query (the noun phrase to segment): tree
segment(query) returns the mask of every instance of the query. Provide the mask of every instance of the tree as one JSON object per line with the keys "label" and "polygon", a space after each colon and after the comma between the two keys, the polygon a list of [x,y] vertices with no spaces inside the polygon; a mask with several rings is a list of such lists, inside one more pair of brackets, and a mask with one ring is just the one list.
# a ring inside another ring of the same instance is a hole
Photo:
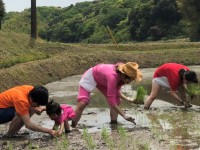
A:
{"label": "tree", "polygon": [[31,38],[32,38],[36,39],[37,37],[37,24],[36,9],[36,0],[31,0]]}
{"label": "tree", "polygon": [[[176,2],[175,0],[154,0],[152,4],[152,7],[150,13],[150,17],[152,25],[151,26],[149,31],[149,35],[151,40],[159,40],[163,37],[169,37],[176,36],[173,34],[177,34],[179,32],[180,28],[177,27],[180,20],[181,20],[181,16],[179,12],[178,14]],[[172,31],[172,32],[169,31],[173,30]]]}
{"label": "tree", "polygon": [[179,29],[179,22],[181,19],[181,15],[177,11],[177,6],[175,0],[152,0],[150,1],[142,0],[136,4],[134,8],[130,11],[128,19],[128,23],[130,26],[130,31],[132,40],[143,41],[148,39],[151,40],[159,40],[163,38],[172,37],[176,37],[178,33],[182,32],[180,27]]}
{"label": "tree", "polygon": [[2,0],[0,0],[0,31],[1,29],[1,24],[2,20],[5,15],[5,9],[4,4]]}
{"label": "tree", "polygon": [[188,25],[189,25],[190,33],[190,40],[193,41],[200,41],[200,0],[177,0],[177,2],[179,9],[180,13],[182,13],[183,17],[183,18]]}

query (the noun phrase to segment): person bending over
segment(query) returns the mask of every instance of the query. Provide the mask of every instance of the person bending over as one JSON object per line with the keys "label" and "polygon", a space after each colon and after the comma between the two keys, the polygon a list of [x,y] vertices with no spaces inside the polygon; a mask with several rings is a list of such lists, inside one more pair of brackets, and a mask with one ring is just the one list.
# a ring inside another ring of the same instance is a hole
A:
{"label": "person bending over", "polygon": [[[73,120],[71,119],[75,117],[75,113],[72,107],[65,104],[61,104],[61,106],[59,103],[55,102],[52,100],[46,105],[46,112],[49,117],[53,120],[54,120],[54,123],[53,130],[58,130],[58,136],[62,135],[64,128],[65,130],[65,134],[70,133],[70,127],[68,123],[68,121]],[[59,126],[59,131],[58,129]]]}
{"label": "person bending over", "polygon": [[[149,109],[149,108],[153,102],[156,98],[158,94],[161,87],[169,89],[170,91],[171,96],[172,96],[178,101],[182,104],[184,104],[186,108],[190,107],[190,105],[186,95],[187,85],[189,83],[198,83],[198,81],[196,73],[188,68],[188,67],[181,64],[173,63],[166,63],[157,68],[157,69],[154,74],[152,82],[152,87],[150,95],[147,98],[145,102],[144,107],[145,109]],[[178,89],[180,90],[179,92],[181,96],[178,96],[177,92],[178,88],[181,88],[182,90]]]}
{"label": "person bending over", "polygon": [[96,88],[105,96],[110,107],[110,112],[111,124],[116,124],[117,122],[118,114],[120,114],[124,119],[133,123],[135,123],[133,118],[129,116],[128,116],[121,110],[119,106],[121,102],[121,99],[125,100],[129,100],[127,97],[120,92],[121,87],[125,84],[128,84],[133,81],[139,81],[142,79],[142,75],[139,69],[137,68],[139,67],[137,63],[133,62],[126,62],[128,63],[106,64],[99,64],[87,70],[82,77],[79,83],[79,91],[77,99],[77,106],[75,111],[76,115],[74,119],[72,119],[72,127],[75,127],[81,117],[83,111],[90,102],[90,93],[94,90],[92,89]]}
{"label": "person bending over", "polygon": [[23,125],[27,128],[34,131],[47,133],[53,136],[55,136],[56,132],[54,130],[42,127],[38,125],[37,125],[30,120],[30,117],[35,113],[39,114],[47,108],[43,105],[47,105],[49,95],[48,91],[45,87],[41,86],[37,86],[23,85],[21,86],[17,86],[0,93],[0,124],[3,124],[8,122],[11,121],[8,131],[6,136],[13,136],[15,133],[16,135]]}

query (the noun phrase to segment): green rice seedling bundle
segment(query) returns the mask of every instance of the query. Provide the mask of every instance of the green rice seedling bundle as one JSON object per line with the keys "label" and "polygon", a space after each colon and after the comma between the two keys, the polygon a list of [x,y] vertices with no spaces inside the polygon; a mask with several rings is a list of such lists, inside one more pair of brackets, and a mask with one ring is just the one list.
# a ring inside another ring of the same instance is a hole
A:
{"label": "green rice seedling bundle", "polygon": [[134,99],[134,103],[139,104],[144,104],[144,100],[147,93],[147,92],[144,88],[143,86],[139,86],[137,89],[136,98]]}
{"label": "green rice seedling bundle", "polygon": [[200,95],[200,85],[198,84],[188,84],[187,89],[187,94],[190,96],[195,96],[193,95],[198,96]]}

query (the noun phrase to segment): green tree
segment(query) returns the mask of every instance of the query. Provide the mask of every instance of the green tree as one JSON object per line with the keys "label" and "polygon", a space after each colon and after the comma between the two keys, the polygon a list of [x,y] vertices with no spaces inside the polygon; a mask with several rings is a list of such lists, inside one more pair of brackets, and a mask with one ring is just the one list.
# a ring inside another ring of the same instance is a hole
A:
{"label": "green tree", "polygon": [[128,19],[128,23],[130,27],[130,31],[132,40],[141,41],[145,41],[148,36],[148,31],[151,25],[150,15],[151,7],[152,6],[151,1],[145,1],[145,3],[143,2],[138,3],[134,8],[130,11]]}
{"label": "green tree", "polygon": [[142,0],[134,7],[133,7],[129,14],[128,21],[129,27],[130,25],[130,30],[132,39],[137,41],[152,40],[159,40],[164,37],[176,36],[180,31],[181,33],[181,28],[179,28],[179,22],[181,19],[181,15],[178,13],[176,4],[175,0],[152,0],[150,1]]}
{"label": "green tree", "polygon": [[0,0],[0,29],[1,31],[1,26],[2,20],[5,15],[5,9],[4,4],[2,0]]}
{"label": "green tree", "polygon": [[[174,36],[169,34],[176,34],[181,31],[177,31],[181,28],[174,28],[174,26],[178,26],[179,21],[181,20],[181,16],[178,12],[176,2],[176,0],[154,0],[152,4],[152,7],[150,13],[151,22],[152,24],[149,31],[149,35],[152,40],[159,40],[163,37],[172,36]],[[173,33],[169,31],[173,29]]]}
{"label": "green tree", "polygon": [[127,18],[127,11],[126,9],[122,9],[116,8],[117,9],[113,9],[109,11],[108,12],[108,13],[102,16],[102,18],[100,20],[100,25],[105,26],[107,25],[112,29],[116,28],[117,24],[121,21]]}
{"label": "green tree", "polygon": [[189,37],[190,35],[190,40],[193,41],[200,41],[200,0],[177,0],[177,5],[178,3],[179,10],[182,14],[185,22],[188,23],[190,33]]}

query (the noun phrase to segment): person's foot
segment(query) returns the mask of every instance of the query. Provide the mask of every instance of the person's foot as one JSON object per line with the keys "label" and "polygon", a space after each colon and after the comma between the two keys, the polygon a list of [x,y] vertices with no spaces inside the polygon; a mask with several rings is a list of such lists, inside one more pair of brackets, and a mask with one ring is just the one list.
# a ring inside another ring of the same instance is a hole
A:
{"label": "person's foot", "polygon": [[72,120],[72,122],[71,127],[75,128],[77,125],[75,122],[75,121]]}
{"label": "person's foot", "polygon": [[118,124],[117,121],[118,120],[111,120],[110,124]]}
{"label": "person's foot", "polygon": [[65,134],[67,134],[71,132],[71,130],[65,130]]}
{"label": "person's foot", "polygon": [[185,109],[193,107],[192,106],[192,105],[188,103],[186,104],[185,105]]}

